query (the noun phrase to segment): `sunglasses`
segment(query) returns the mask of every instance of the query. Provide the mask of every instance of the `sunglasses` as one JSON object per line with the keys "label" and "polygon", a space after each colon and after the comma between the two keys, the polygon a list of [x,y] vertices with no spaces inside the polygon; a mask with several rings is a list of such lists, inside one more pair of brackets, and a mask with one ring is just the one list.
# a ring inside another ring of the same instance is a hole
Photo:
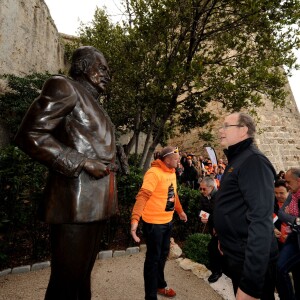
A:
{"label": "sunglasses", "polygon": [[166,156],[171,154],[178,153],[179,152],[178,147],[177,148],[176,146],[174,150],[163,155],[162,158]]}

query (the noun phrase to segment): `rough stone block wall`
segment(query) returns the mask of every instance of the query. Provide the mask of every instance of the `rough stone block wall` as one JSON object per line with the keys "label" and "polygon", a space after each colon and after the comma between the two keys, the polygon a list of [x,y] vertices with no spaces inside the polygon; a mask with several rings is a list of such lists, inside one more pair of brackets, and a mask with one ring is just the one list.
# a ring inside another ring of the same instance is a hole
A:
{"label": "rough stone block wall", "polygon": [[[270,159],[277,171],[282,170],[286,170],[292,167],[300,167],[300,115],[293,97],[292,94],[286,101],[285,108],[273,108],[272,104],[268,101],[265,102],[265,106],[259,109],[260,122],[258,126],[259,130],[261,133],[257,135],[256,141],[258,146],[266,155]],[[286,88],[291,92],[289,86]]]}
{"label": "rough stone block wall", "polygon": [[65,65],[64,60],[64,47],[60,40],[60,37],[54,22],[51,17],[47,6],[43,0],[1,0],[0,13],[0,74],[8,74],[22,75],[34,72],[43,72],[48,71],[51,73],[57,73],[60,69],[64,70]]}
{"label": "rough stone block wall", "polygon": [[[19,76],[23,76],[34,72],[43,73],[47,71],[54,74],[65,70],[64,47],[59,34],[47,6],[43,0],[0,0],[0,75],[7,74],[13,74]],[[6,133],[0,123],[0,147],[4,147],[9,141]],[[0,93],[3,87],[0,83]]]}

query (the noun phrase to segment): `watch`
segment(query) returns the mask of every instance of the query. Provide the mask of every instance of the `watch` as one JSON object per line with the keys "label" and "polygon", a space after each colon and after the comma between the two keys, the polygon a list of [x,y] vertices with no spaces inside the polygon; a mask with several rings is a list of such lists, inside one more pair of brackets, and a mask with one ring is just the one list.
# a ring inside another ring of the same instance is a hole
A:
{"label": "watch", "polygon": [[297,217],[295,220],[295,224],[299,226],[300,226],[300,217]]}

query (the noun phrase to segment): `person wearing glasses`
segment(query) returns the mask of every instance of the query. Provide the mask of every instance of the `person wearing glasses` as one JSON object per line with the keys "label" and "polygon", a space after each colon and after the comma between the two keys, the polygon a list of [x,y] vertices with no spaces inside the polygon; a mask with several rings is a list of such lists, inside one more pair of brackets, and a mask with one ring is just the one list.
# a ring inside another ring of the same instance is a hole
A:
{"label": "person wearing glasses", "polygon": [[211,238],[208,245],[209,261],[210,269],[212,273],[208,278],[208,282],[212,283],[216,282],[222,275],[222,257],[218,249],[218,238],[214,228],[213,215],[215,200],[217,192],[216,184],[214,179],[206,175],[200,183],[199,189],[201,193],[200,202],[200,220],[203,224],[207,224],[208,228]]}
{"label": "person wearing glasses", "polygon": [[228,115],[219,131],[221,143],[226,149],[224,151],[228,159],[228,164],[222,177],[221,184],[216,197],[214,212],[214,224],[220,243],[220,251],[223,255],[223,272],[231,278],[236,299],[255,299],[270,300],[274,299],[276,264],[278,256],[278,249],[273,226],[274,182],[276,173],[271,163],[267,158],[254,144],[255,124],[252,118],[247,114],[239,112]]}
{"label": "person wearing glasses", "polygon": [[161,150],[157,159],[151,163],[151,167],[146,173],[144,177],[142,186],[137,195],[131,218],[131,234],[135,242],[139,243],[140,239],[137,235],[138,222],[142,219],[143,225],[143,232],[147,248],[146,256],[144,264],[144,278],[145,300],[157,300],[157,294],[172,298],[177,294],[174,290],[168,287],[164,277],[164,268],[170,247],[170,243],[173,215],[175,210],[182,221],[187,222],[187,217],[182,208],[177,192],[176,175],[175,170],[180,160],[178,149],[169,145]]}

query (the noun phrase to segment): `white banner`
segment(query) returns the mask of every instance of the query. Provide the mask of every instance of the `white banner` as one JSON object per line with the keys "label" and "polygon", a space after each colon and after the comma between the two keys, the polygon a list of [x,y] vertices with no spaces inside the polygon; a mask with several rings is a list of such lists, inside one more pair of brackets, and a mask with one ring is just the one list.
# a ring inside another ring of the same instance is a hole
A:
{"label": "white banner", "polygon": [[217,165],[217,159],[216,154],[213,148],[211,147],[205,147],[206,150],[210,158],[210,161],[211,159],[213,165]]}

